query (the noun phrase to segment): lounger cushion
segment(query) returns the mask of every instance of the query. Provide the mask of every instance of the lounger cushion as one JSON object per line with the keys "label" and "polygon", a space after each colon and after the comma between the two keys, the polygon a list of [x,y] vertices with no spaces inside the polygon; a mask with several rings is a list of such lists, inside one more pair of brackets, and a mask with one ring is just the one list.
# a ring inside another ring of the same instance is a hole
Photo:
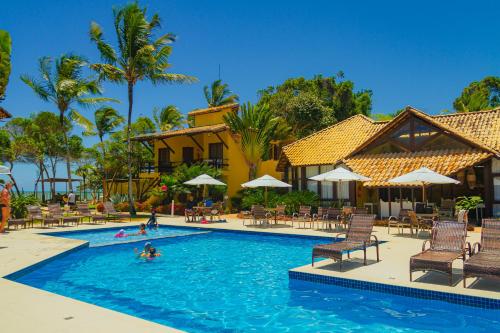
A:
{"label": "lounger cushion", "polygon": [[418,254],[411,257],[411,261],[414,262],[416,261],[421,262],[428,262],[432,263],[437,262],[452,262],[463,254],[457,252],[439,251],[435,251],[429,250]]}
{"label": "lounger cushion", "polygon": [[479,252],[468,259],[464,264],[464,271],[471,273],[478,273],[494,275],[500,276],[500,253]]}

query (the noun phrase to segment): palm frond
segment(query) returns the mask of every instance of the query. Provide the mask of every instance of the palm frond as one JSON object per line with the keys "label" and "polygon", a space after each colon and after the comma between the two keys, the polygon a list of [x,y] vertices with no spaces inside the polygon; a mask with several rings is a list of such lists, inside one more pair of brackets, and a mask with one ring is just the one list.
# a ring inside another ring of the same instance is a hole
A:
{"label": "palm frond", "polygon": [[93,123],[76,110],[75,109],[71,109],[69,113],[69,118],[75,123],[81,127],[87,132],[88,132],[92,131],[95,127]]}
{"label": "palm frond", "polygon": [[103,36],[102,29],[97,23],[93,22],[92,21],[89,34],[91,41],[95,42],[100,53],[101,58],[108,63],[115,64],[117,60],[117,56],[115,51],[112,46],[104,41],[102,37]]}

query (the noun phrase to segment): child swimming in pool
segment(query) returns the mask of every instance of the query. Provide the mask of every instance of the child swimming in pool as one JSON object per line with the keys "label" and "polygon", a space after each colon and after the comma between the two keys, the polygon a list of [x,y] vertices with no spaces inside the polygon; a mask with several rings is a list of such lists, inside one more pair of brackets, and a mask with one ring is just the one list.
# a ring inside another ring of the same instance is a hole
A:
{"label": "child swimming in pool", "polygon": [[146,225],[143,223],[141,223],[140,226],[140,228],[138,232],[133,234],[129,234],[128,236],[136,236],[147,235],[146,229]]}
{"label": "child swimming in pool", "polygon": [[152,242],[146,242],[144,246],[143,251],[139,253],[137,248],[134,249],[134,252],[140,257],[142,257],[148,259],[152,259],[156,257],[161,256],[161,253],[154,248],[151,243]]}
{"label": "child swimming in pool", "polygon": [[119,232],[114,235],[115,238],[122,238],[127,237],[127,234],[126,234],[124,229],[120,229]]}

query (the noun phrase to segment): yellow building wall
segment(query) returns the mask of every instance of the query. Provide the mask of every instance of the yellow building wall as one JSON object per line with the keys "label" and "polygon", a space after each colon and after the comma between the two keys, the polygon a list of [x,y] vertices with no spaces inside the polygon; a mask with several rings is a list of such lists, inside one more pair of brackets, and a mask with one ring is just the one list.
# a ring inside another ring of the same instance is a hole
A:
{"label": "yellow building wall", "polygon": [[218,124],[224,123],[224,121],[223,116],[230,112],[234,112],[230,110],[232,109],[226,109],[228,110],[223,110],[216,112],[207,113],[196,115],[194,117],[194,125],[195,127],[202,126]]}

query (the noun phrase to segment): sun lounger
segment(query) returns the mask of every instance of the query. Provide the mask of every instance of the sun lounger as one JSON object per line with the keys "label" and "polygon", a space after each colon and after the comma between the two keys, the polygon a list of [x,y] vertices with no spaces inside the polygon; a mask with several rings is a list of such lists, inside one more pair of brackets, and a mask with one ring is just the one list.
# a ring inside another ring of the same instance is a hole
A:
{"label": "sun lounger", "polygon": [[340,271],[342,268],[343,254],[347,252],[348,258],[350,258],[350,251],[364,250],[364,265],[366,265],[366,253],[367,247],[373,244],[376,246],[377,262],[379,261],[379,255],[378,240],[376,236],[372,234],[373,227],[375,219],[375,215],[359,215],[353,214],[346,233],[337,234],[337,237],[341,235],[345,234],[345,240],[329,244],[318,245],[313,248],[312,255],[312,266],[314,266],[314,258],[328,258],[340,262]]}
{"label": "sun lounger", "polygon": [[500,278],[500,219],[483,219],[480,243],[475,243],[472,250],[470,258],[464,262],[463,273],[463,284],[466,288],[466,277],[485,277]]}
{"label": "sun lounger", "polygon": [[113,219],[128,218],[130,222],[131,221],[131,217],[130,213],[126,212],[120,212],[116,210],[113,204],[114,203],[107,201],[109,202],[104,202],[104,212],[107,217],[108,221],[109,219]]}
{"label": "sun lounger", "polygon": [[40,206],[32,205],[31,205],[27,207],[28,213],[28,218],[31,219],[32,223],[36,221],[40,221],[42,226],[48,226],[59,225],[61,221],[57,218],[52,217],[48,215],[43,214]]}
{"label": "sun lounger", "polygon": [[106,223],[106,216],[102,214],[92,214],[89,207],[87,203],[80,203],[78,204],[77,205],[76,210],[78,214],[82,221],[83,223],[83,219],[88,218],[88,222],[95,223],[102,222]]}
{"label": "sun lounger", "polygon": [[49,213],[50,217],[57,219],[64,225],[64,224],[68,224],[68,225],[72,223],[76,225],[78,225],[79,220],[79,216],[66,216],[62,210],[60,204],[56,203],[57,204],[48,204]]}
{"label": "sun lounger", "polygon": [[[430,240],[425,240],[422,246],[422,252],[411,257],[410,260],[410,281],[412,281],[412,273],[416,271],[434,271],[443,273],[449,275],[449,284],[452,285],[452,262],[459,258],[465,261],[466,257],[466,235],[467,231],[463,223],[451,221],[436,221],[432,230],[432,235]],[[426,247],[427,242],[430,246],[427,250]]]}
{"label": "sun lounger", "polygon": [[30,219],[26,218],[9,218],[7,222],[8,228],[9,229],[11,229],[11,227],[15,226],[16,231],[20,225],[21,226],[25,229],[30,222]]}

